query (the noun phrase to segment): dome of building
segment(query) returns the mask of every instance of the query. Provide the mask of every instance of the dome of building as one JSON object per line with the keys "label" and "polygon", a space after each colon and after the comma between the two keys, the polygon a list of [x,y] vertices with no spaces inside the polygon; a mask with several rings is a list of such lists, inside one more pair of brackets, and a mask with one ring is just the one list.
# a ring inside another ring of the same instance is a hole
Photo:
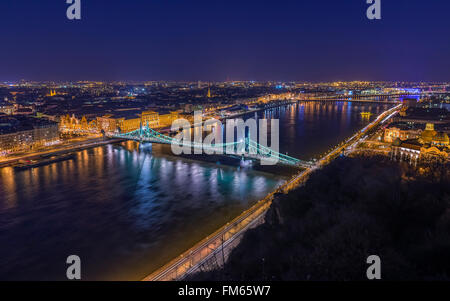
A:
{"label": "dome of building", "polygon": [[432,141],[433,144],[441,146],[448,146],[449,144],[449,138],[447,134],[443,132],[438,132],[434,137]]}
{"label": "dome of building", "polygon": [[422,144],[427,144],[432,142],[434,137],[437,133],[434,129],[434,124],[428,123],[427,122],[425,130],[422,133],[420,139],[419,139]]}

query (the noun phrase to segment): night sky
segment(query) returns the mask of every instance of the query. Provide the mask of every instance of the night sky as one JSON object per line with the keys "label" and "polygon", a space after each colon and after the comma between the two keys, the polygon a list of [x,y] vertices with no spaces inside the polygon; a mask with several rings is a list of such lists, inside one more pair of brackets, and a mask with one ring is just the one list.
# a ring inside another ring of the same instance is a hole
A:
{"label": "night sky", "polygon": [[367,20],[366,15],[366,0],[229,0],[225,1],[209,0],[82,0],[82,21],[71,21],[66,18],[66,0],[0,0],[0,80],[120,80],[275,80],[286,81],[371,80],[450,81],[450,1],[434,0],[382,0],[382,20]]}

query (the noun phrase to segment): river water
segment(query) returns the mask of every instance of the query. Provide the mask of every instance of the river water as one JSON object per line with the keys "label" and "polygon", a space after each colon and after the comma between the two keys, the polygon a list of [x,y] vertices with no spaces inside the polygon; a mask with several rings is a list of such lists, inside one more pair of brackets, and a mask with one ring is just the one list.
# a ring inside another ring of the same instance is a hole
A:
{"label": "river water", "polygon": [[[274,172],[274,169],[241,169],[237,164],[224,162],[209,162],[178,157],[171,154],[170,147],[163,145],[140,145],[135,142],[127,142],[93,148],[76,153],[76,159],[22,171],[15,171],[11,168],[0,168],[0,280],[66,280],[66,257],[73,254],[81,258],[82,280],[139,280],[196,243],[263,197],[288,178],[291,171]],[[280,151],[301,159],[308,160],[318,156],[362,128],[379,114],[392,106],[385,104],[366,104],[346,102],[315,102],[309,101],[259,112],[257,118],[278,118],[280,122]],[[360,116],[362,111],[374,113],[369,117]]]}

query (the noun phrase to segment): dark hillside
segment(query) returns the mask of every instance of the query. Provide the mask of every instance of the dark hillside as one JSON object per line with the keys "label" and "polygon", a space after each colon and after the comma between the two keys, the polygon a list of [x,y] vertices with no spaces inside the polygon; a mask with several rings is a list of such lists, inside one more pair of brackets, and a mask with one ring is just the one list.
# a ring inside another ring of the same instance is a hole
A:
{"label": "dark hillside", "polygon": [[450,165],[435,164],[430,167],[416,168],[390,161],[384,158],[368,158],[358,157],[339,159],[311,176],[306,185],[287,195],[278,195],[268,212],[264,224],[246,233],[241,243],[232,253],[225,267],[215,271],[200,273],[191,277],[196,280],[366,280],[366,258],[373,254],[380,256],[382,280],[450,280]]}

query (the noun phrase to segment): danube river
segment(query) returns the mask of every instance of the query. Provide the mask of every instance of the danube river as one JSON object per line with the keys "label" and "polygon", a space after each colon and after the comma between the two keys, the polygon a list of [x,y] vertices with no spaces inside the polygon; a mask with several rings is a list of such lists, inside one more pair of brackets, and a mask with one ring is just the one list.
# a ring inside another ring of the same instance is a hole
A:
{"label": "danube river", "polygon": [[[66,280],[66,258],[70,255],[78,255],[81,259],[81,272],[83,280],[139,280],[190,247],[262,198],[285,180],[290,173],[285,170],[275,173],[273,169],[242,169],[233,164],[195,160],[173,156],[168,145],[140,145],[131,141],[94,148],[76,153],[75,159],[22,171],[15,171],[11,168],[0,168],[0,280]],[[307,160],[318,157],[332,147],[362,128],[391,105],[342,102],[315,102],[309,101],[259,112],[258,118],[278,118],[280,122],[280,151],[294,157]],[[373,112],[370,117],[363,117],[360,112]]]}

